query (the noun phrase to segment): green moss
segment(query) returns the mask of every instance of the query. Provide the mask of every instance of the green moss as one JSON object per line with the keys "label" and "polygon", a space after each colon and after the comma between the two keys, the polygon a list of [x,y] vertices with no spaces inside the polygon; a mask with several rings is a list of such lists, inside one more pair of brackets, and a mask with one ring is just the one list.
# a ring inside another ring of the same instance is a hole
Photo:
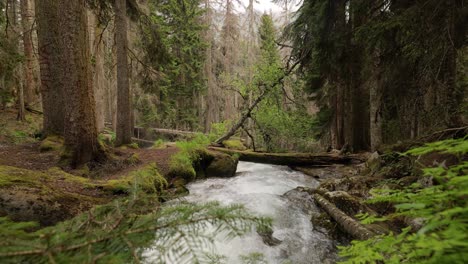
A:
{"label": "green moss", "polygon": [[164,189],[168,187],[168,184],[166,180],[159,172],[154,162],[144,168],[130,173],[130,174],[120,179],[112,180],[107,181],[102,187],[106,190],[110,191],[114,193],[130,193],[135,187],[147,193],[160,193]]}
{"label": "green moss", "polygon": [[196,171],[195,166],[197,166],[202,158],[206,153],[206,148],[210,143],[209,138],[202,134],[197,134],[192,140],[188,141],[184,141],[176,142],[176,146],[181,150],[176,154],[171,157],[170,164],[170,170],[168,174],[171,178],[180,177],[184,178],[188,181],[195,179],[197,174]]}
{"label": "green moss", "polygon": [[67,173],[60,168],[58,167],[53,167],[48,169],[46,174],[51,178],[49,179],[59,179],[57,178],[63,179],[68,182],[82,185],[86,187],[94,187],[94,184],[87,178],[82,177]]}
{"label": "green moss", "polygon": [[[3,212],[16,221],[37,221],[44,225],[49,225],[57,222],[62,221],[87,209],[94,205],[106,202],[106,198],[95,197],[83,194],[79,191],[88,188],[95,188],[96,186],[87,179],[69,174],[57,168],[52,168],[45,172],[41,172],[7,166],[0,166],[0,206]],[[71,191],[68,187],[73,187]]]}
{"label": "green moss", "polygon": [[62,150],[64,145],[64,139],[58,136],[52,135],[50,136],[49,136],[42,141],[39,148],[41,152],[52,151],[57,151]]}
{"label": "green moss", "polygon": [[247,149],[240,140],[226,140],[222,142],[223,146],[229,149],[238,150],[242,151],[247,150]]}
{"label": "green moss", "polygon": [[172,177],[181,177],[189,181],[195,179],[196,177],[196,172],[193,165],[194,161],[194,156],[192,156],[188,153],[182,151],[172,156],[170,163],[170,170],[168,174]]}
{"label": "green moss", "polygon": [[134,165],[140,163],[141,161],[138,154],[136,153],[134,153],[125,161],[129,164]]}
{"label": "green moss", "polygon": [[132,144],[127,144],[128,148],[135,149],[139,149],[139,147],[137,143],[130,143]]}
{"label": "green moss", "polygon": [[52,189],[52,184],[59,180],[70,183],[81,188],[95,188],[96,186],[87,178],[76,176],[66,172],[57,167],[53,167],[45,172],[36,171],[8,166],[0,166],[0,188],[5,188],[10,186],[31,188],[38,189],[44,194],[53,194],[58,191]]}
{"label": "green moss", "polygon": [[14,167],[6,166],[0,166],[0,189],[5,187],[22,185],[29,186],[41,186],[44,184],[40,181],[47,178],[47,175],[40,172],[31,171]]}

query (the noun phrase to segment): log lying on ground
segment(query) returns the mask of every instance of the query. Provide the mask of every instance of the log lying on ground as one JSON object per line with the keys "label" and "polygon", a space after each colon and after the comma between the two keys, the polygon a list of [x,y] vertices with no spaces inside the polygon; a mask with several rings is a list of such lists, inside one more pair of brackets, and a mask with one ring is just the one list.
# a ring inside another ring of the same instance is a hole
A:
{"label": "log lying on ground", "polygon": [[236,154],[239,156],[239,160],[253,162],[271,164],[277,165],[296,166],[319,166],[337,164],[349,164],[360,163],[364,161],[354,156],[344,156],[325,154],[292,153],[264,153],[245,151],[241,151],[222,148],[216,147],[208,147],[210,149],[230,154]]}
{"label": "log lying on ground", "polygon": [[152,128],[134,127],[134,135],[138,138],[146,138],[149,133],[147,132],[151,132],[156,135],[165,137],[171,139],[190,139],[196,136],[198,134],[195,132],[169,129],[157,128]]}
{"label": "log lying on ground", "polygon": [[365,240],[370,238],[376,235],[374,232],[368,229],[356,220],[350,217],[331,203],[321,195],[316,193],[313,196],[315,200],[323,210],[327,212],[339,225],[342,229],[352,236],[353,238],[361,240]]}

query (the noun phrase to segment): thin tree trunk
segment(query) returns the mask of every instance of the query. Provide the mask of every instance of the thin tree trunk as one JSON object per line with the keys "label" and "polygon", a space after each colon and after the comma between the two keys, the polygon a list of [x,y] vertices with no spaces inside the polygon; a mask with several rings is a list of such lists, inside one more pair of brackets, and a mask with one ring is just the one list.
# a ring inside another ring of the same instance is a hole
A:
{"label": "thin tree trunk", "polygon": [[382,90],[380,78],[381,78],[380,69],[380,54],[378,50],[375,50],[373,56],[372,61],[374,62],[373,69],[369,87],[370,125],[370,139],[371,151],[375,151],[381,146],[382,142]]}
{"label": "thin tree trunk", "polygon": [[265,89],[260,96],[256,98],[252,105],[249,106],[249,107],[234,126],[224,135],[215,141],[216,144],[222,144],[222,142],[228,139],[234,135],[237,131],[238,129],[242,127],[245,121],[250,117],[251,113],[256,106],[260,103],[267,94],[268,91]]}
{"label": "thin tree trunk", "polygon": [[24,84],[21,72],[20,71],[22,65],[21,62],[18,66],[18,68],[15,72],[16,77],[17,81],[18,99],[18,109],[17,120],[20,121],[24,121],[26,120],[25,115],[25,110],[24,91]]}
{"label": "thin tree trunk", "polygon": [[117,59],[117,116],[116,139],[116,145],[128,144],[131,143],[132,131],[130,101],[130,90],[128,72],[128,68],[127,47],[128,49],[127,31],[126,0],[115,0],[115,32]]}
{"label": "thin tree trunk", "polygon": [[[19,34],[18,19],[17,0],[8,0],[8,7],[6,11],[8,17],[8,21],[7,36],[11,42],[15,44],[13,52],[19,52]],[[14,86],[16,90],[18,112],[17,115],[17,121],[25,121],[25,112],[24,99],[22,79],[22,75],[20,72],[22,68],[22,63],[19,63],[15,69],[13,70],[13,74]]]}
{"label": "thin tree trunk", "polygon": [[454,42],[455,36],[455,11],[456,5],[455,0],[445,0],[446,8],[446,22],[445,20],[446,28],[447,40],[448,49],[445,64],[445,74],[447,94],[447,122],[449,127],[459,127],[463,125],[463,121],[458,108],[460,104],[460,100],[463,99],[463,94],[461,94],[457,91],[456,82],[457,67],[456,66],[456,53],[457,53]]}
{"label": "thin tree trunk", "polygon": [[23,37],[24,55],[25,59],[24,68],[24,79],[25,81],[23,86],[25,101],[27,105],[33,105],[36,98],[35,99],[34,65],[34,54],[33,50],[31,18],[32,16],[29,4],[29,0],[21,0],[21,16]]}

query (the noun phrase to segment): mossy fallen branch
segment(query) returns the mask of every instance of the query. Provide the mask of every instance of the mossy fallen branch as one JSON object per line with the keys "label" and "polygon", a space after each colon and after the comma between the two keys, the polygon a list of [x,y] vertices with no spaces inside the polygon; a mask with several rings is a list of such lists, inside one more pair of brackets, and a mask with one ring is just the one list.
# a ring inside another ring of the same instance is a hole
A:
{"label": "mossy fallen branch", "polygon": [[375,233],[365,227],[358,221],[350,217],[331,203],[321,195],[316,193],[313,196],[316,202],[338,223],[341,228],[353,237],[357,239],[362,240],[368,239],[376,235]]}

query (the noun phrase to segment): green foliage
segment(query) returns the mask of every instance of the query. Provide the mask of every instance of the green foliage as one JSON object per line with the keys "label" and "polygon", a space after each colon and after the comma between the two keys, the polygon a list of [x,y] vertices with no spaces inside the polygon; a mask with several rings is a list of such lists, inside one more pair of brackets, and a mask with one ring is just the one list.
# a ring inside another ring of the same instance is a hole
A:
{"label": "green foliage", "polygon": [[105,145],[114,145],[116,138],[116,134],[114,131],[107,129],[106,129],[98,135],[98,139],[101,143],[105,143]]}
{"label": "green foliage", "polygon": [[232,124],[230,124],[231,122],[227,120],[226,121],[217,123],[212,123],[210,132],[209,137],[211,141],[214,141],[223,135],[228,131],[228,127]]}
{"label": "green foliage", "polygon": [[165,148],[165,141],[163,139],[160,139],[156,140],[153,144],[152,148],[157,149]]}
{"label": "green foliage", "polygon": [[[423,224],[419,230],[412,230],[408,227],[404,229],[402,233],[398,234],[381,235],[365,241],[353,241],[351,246],[341,248],[341,255],[346,260],[341,263],[464,263],[468,257],[468,205],[465,197],[468,193],[468,161],[462,159],[468,152],[467,138],[460,139],[451,139],[432,143],[410,150],[405,154],[412,155],[421,155],[433,152],[449,153],[460,156],[460,163],[447,168],[441,167],[426,168],[423,175],[434,183],[427,186],[416,183],[402,190],[389,190],[385,189],[373,190],[373,198],[369,200],[370,203],[383,202],[389,202],[395,204],[396,212],[384,218],[391,219],[397,217],[408,217],[421,220]],[[381,218],[374,218],[364,217],[364,223],[384,220]]]}
{"label": "green foliage", "polygon": [[231,140],[226,140],[222,142],[223,146],[229,149],[237,150],[241,150],[242,151],[247,149],[240,140],[236,139],[229,139]]}
{"label": "green foliage", "polygon": [[[128,199],[117,200],[110,204],[99,206],[71,220],[63,222],[55,226],[29,232],[37,226],[33,223],[16,223],[4,218],[0,218],[0,232],[2,236],[0,251],[0,262],[5,263],[127,263],[144,261],[143,249],[154,249],[157,255],[150,261],[160,263],[185,263],[189,259],[197,263],[208,263],[207,251],[207,246],[211,245],[216,234],[223,233],[228,238],[239,236],[251,231],[254,227],[271,226],[271,219],[251,216],[241,205],[221,206],[217,203],[198,204],[184,203],[174,203],[170,205],[159,206],[153,202],[158,200],[153,196],[135,196]],[[206,225],[213,226],[212,231],[206,231]]]}
{"label": "green foliage", "polygon": [[275,105],[265,106],[264,106],[255,113],[256,120],[261,132],[259,139],[263,141],[269,151],[283,151],[289,148],[290,150],[292,144],[296,150],[307,150],[307,144],[314,141],[316,123],[315,119],[303,111],[299,110],[284,111],[279,107]]}
{"label": "green foliage", "polygon": [[151,93],[158,97],[157,103],[146,96],[142,96],[137,102],[138,109],[143,113],[143,121],[145,125],[156,124],[165,127],[183,127],[188,130],[196,130],[198,126],[198,114],[197,101],[194,97],[203,92],[205,88],[202,74],[205,44],[202,39],[202,31],[204,27],[201,21],[204,11],[201,7],[201,0],[151,0],[150,5],[150,16],[142,25],[142,32],[141,45],[145,53],[145,61],[159,72],[159,77],[145,69],[141,72],[143,79],[143,87],[147,93]]}

